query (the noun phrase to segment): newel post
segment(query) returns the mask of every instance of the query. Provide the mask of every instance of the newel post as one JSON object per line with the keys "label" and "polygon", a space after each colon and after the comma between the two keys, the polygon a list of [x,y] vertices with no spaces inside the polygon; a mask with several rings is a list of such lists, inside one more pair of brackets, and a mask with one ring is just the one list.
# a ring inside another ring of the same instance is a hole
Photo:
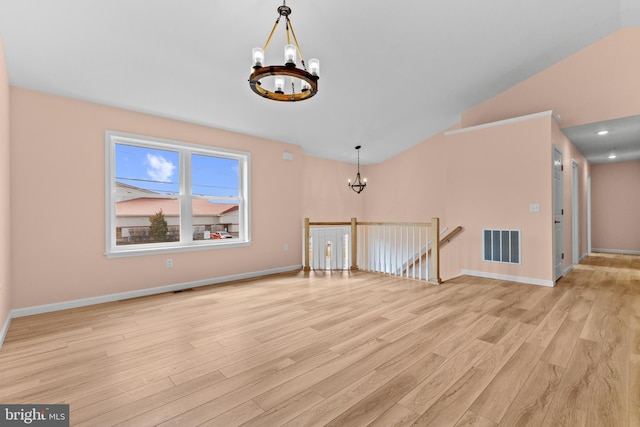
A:
{"label": "newel post", "polygon": [[306,272],[310,271],[310,256],[309,252],[310,248],[310,222],[309,218],[304,218],[304,243],[303,241],[304,248],[304,266],[303,270]]}
{"label": "newel post", "polygon": [[440,272],[439,251],[439,237],[440,235],[439,218],[433,217],[431,221],[430,233],[431,249],[431,256],[429,259],[429,282],[433,284],[441,284]]}
{"label": "newel post", "polygon": [[357,250],[358,241],[357,230],[357,218],[353,217],[351,219],[351,265],[350,270],[358,270],[357,257],[358,257]]}

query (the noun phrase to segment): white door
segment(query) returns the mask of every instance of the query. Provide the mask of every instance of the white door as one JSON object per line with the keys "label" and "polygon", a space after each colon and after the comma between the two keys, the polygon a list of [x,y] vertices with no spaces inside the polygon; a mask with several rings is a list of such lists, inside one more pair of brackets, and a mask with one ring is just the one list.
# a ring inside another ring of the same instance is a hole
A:
{"label": "white door", "polygon": [[587,208],[586,206],[587,224],[586,232],[587,238],[587,253],[591,253],[591,178],[590,173],[587,177],[587,191],[586,195],[587,199],[586,198]]}
{"label": "white door", "polygon": [[563,199],[563,153],[557,148],[553,146],[553,217],[554,221],[553,234],[554,270],[554,282],[563,276],[564,271],[563,262]]}
{"label": "white door", "polygon": [[571,180],[572,190],[571,196],[572,212],[571,214],[572,218],[572,265],[578,265],[580,256],[579,233],[580,228],[579,225],[579,167],[577,162],[573,158],[571,162],[572,168],[572,182]]}

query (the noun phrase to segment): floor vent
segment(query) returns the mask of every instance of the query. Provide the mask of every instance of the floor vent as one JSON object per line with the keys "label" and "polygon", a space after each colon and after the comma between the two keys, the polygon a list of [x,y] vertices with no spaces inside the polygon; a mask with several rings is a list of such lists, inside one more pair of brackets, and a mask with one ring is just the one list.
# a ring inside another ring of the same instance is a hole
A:
{"label": "floor vent", "polygon": [[521,241],[520,230],[507,230],[483,229],[483,260],[490,262],[500,262],[505,263],[520,264],[521,256]]}

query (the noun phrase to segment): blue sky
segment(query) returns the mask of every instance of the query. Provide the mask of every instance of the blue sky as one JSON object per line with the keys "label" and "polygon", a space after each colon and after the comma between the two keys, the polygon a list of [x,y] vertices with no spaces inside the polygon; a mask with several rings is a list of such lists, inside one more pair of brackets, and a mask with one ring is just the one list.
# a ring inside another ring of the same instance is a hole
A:
{"label": "blue sky", "polygon": [[[115,144],[116,181],[133,186],[164,194],[177,194],[179,190],[180,167],[179,162],[179,153],[174,151],[120,144]],[[238,160],[196,154],[192,154],[192,193],[197,195],[218,196],[238,196]]]}

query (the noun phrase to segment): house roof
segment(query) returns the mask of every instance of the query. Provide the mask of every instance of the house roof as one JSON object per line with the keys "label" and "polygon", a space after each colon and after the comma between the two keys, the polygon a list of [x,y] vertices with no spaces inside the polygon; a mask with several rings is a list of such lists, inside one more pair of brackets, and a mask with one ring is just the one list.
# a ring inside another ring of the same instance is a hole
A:
{"label": "house roof", "polygon": [[[161,198],[146,198],[144,197],[120,202],[116,203],[116,216],[139,216],[148,217],[162,210],[165,216],[179,216],[179,202],[177,199]],[[202,199],[193,199],[193,216],[218,216],[232,212],[238,209],[238,205],[212,203]]]}

